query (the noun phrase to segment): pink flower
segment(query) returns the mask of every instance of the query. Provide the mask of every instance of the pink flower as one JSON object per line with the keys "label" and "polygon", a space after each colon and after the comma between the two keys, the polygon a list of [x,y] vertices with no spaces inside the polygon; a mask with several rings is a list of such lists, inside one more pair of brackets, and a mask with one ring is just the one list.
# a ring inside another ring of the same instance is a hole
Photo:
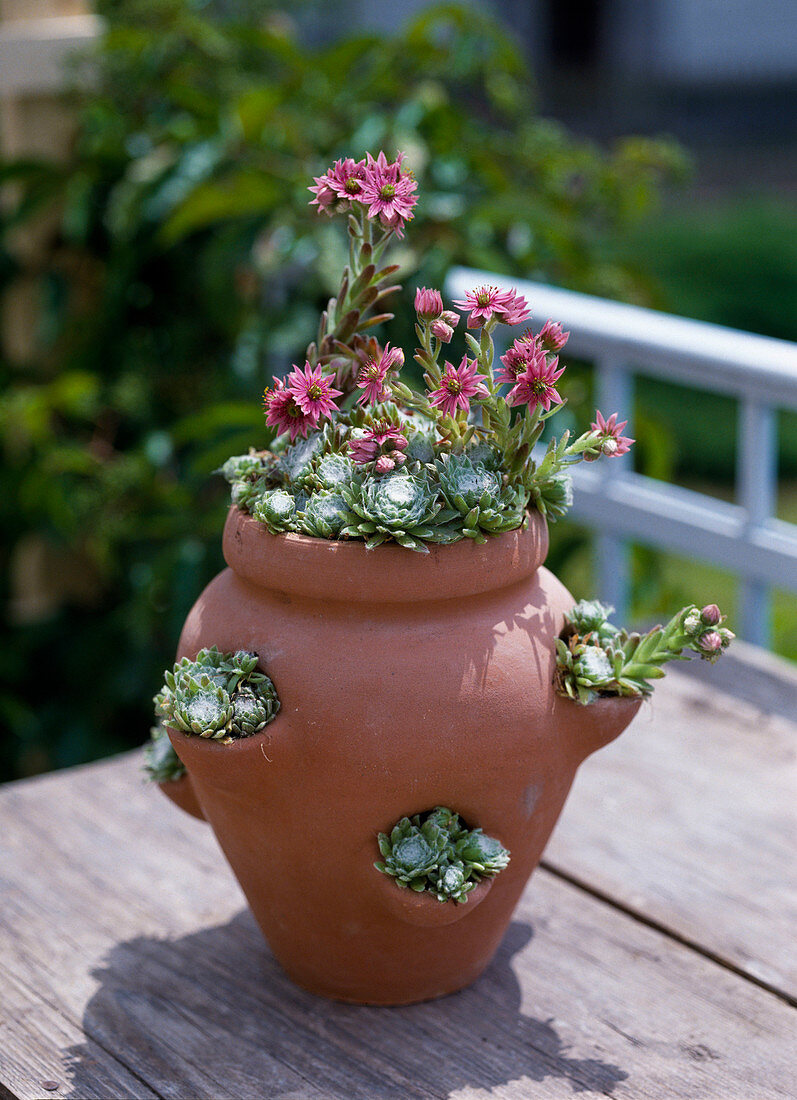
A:
{"label": "pink flower", "polygon": [[558,352],[562,350],[570,336],[570,332],[564,332],[560,323],[549,320],[541,328],[538,339],[541,345],[546,351],[554,352]]}
{"label": "pink flower", "polygon": [[516,339],[504,355],[500,357],[503,366],[495,376],[495,381],[500,384],[508,384],[514,386],[519,376],[523,371],[527,364],[542,353],[536,338],[528,330],[521,337]]}
{"label": "pink flower", "polygon": [[617,423],[618,414],[614,413],[606,421],[599,410],[596,410],[596,421],[591,423],[590,427],[591,431],[602,433],[597,445],[603,454],[609,456],[619,456],[628,452],[635,440],[631,438],[625,437],[621,434],[627,423],[627,420]]}
{"label": "pink flower", "polygon": [[375,470],[379,473],[387,472],[401,465],[407,460],[403,452],[408,447],[408,441],[400,427],[386,420],[380,420],[360,438],[350,440],[348,444],[349,454],[353,461],[362,465],[375,462]]}
{"label": "pink flower", "polygon": [[337,201],[338,196],[331,184],[328,173],[318,177],[314,177],[314,184],[307,188],[316,196],[310,201],[310,205],[317,205],[319,213],[325,211]]}
{"label": "pink flower", "polygon": [[465,299],[453,302],[461,309],[470,311],[466,327],[473,328],[481,327],[495,315],[503,323],[514,325],[520,323],[530,315],[525,298],[516,294],[515,290],[501,291],[496,287],[489,287],[485,285],[468,292]]}
{"label": "pink flower", "polygon": [[383,455],[378,458],[374,467],[376,473],[386,473],[391,471],[403,464],[406,460],[406,456],[399,451],[392,455]]}
{"label": "pink flower", "polygon": [[458,408],[468,413],[471,398],[485,398],[489,393],[484,378],[476,373],[477,361],[470,361],[464,355],[459,367],[454,367],[450,362],[446,362],[439,388],[430,393],[430,403],[439,408],[444,415],[455,415]]}
{"label": "pink flower", "polygon": [[722,618],[721,612],[717,604],[710,604],[702,608],[700,612],[700,616],[704,624],[712,626],[716,626],[721,622]]}
{"label": "pink flower", "polygon": [[285,387],[284,379],[276,379],[272,389],[266,389],[263,396],[263,406],[266,412],[266,423],[270,426],[277,428],[279,434],[287,430],[293,443],[300,434],[305,439],[309,430],[316,429],[318,422],[318,414],[306,413],[298,404],[291,389]]}
{"label": "pink flower", "polygon": [[564,366],[557,371],[558,359],[554,357],[549,363],[543,350],[539,349],[524,362],[522,372],[518,374],[514,385],[507,396],[507,403],[511,406],[526,404],[530,407],[542,406],[545,411],[549,411],[552,403],[561,404],[562,399],[556,387],[556,382],[564,372]]}
{"label": "pink flower", "polygon": [[421,288],[417,288],[416,291],[414,306],[419,319],[430,321],[440,317],[443,312],[443,303],[440,291],[435,289]]}
{"label": "pink flower", "polygon": [[355,161],[351,158],[339,159],[327,173],[329,184],[339,197],[351,200],[357,200],[362,192],[363,182],[365,178],[365,160]]}
{"label": "pink flower", "polygon": [[454,328],[441,317],[433,321],[430,326],[430,333],[444,344],[450,342],[454,334]]}
{"label": "pink flower", "polygon": [[397,237],[403,238],[402,230],[405,223],[413,217],[412,209],[417,202],[417,197],[413,193],[417,187],[417,183],[410,172],[401,173],[403,154],[399,153],[395,162],[388,163],[383,152],[375,159],[368,153],[362,192],[361,201],[368,206],[368,218],[378,217],[384,226],[393,228]]}
{"label": "pink flower", "polygon": [[501,302],[501,293],[497,287],[483,286],[467,292],[465,300],[455,300],[454,304],[464,311],[470,311],[466,326],[470,328],[482,327],[492,316],[497,310]]}
{"label": "pink flower", "polygon": [[343,395],[341,391],[332,386],[332,376],[323,376],[321,366],[312,367],[307,360],[302,371],[295,366],[288,378],[288,386],[298,406],[307,414],[315,415],[316,419],[330,416],[337,408],[333,398]]}
{"label": "pink flower", "polygon": [[698,644],[701,649],[708,653],[716,653],[722,649],[722,636],[716,631],[709,631],[701,635],[698,639]]}
{"label": "pink flower", "polygon": [[338,161],[320,177],[314,177],[314,184],[308,188],[316,197],[310,201],[310,205],[318,205],[319,211],[325,210],[342,200],[358,199],[361,195],[365,171],[365,160],[356,162],[350,157]]}
{"label": "pink flower", "polygon": [[500,320],[506,325],[513,326],[521,323],[531,316],[526,299],[512,290],[504,293],[504,300],[498,312]]}
{"label": "pink flower", "polygon": [[396,367],[401,367],[404,362],[404,352],[399,348],[390,348],[389,342],[377,357],[366,354],[360,354],[362,364],[357,377],[357,386],[365,391],[358,400],[359,404],[376,403],[386,400],[390,395],[385,386],[386,380],[390,372]]}

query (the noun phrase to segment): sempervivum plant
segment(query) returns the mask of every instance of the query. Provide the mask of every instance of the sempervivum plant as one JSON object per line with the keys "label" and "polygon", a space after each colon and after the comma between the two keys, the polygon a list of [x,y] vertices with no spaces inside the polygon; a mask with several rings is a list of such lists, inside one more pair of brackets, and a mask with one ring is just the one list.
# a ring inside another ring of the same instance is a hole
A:
{"label": "sempervivum plant", "polygon": [[493,876],[509,864],[509,853],[495,838],[487,837],[480,828],[469,830],[456,813],[444,807],[436,807],[432,812],[401,819],[388,834],[378,834],[378,846],[383,859],[374,863],[377,870],[394,878],[398,886],[419,892],[428,891],[442,902],[452,900],[464,904],[468,894],[482,878]]}
{"label": "sempervivum plant", "polygon": [[343,490],[343,498],[359,520],[346,528],[346,533],[365,538],[367,548],[373,548],[390,539],[407,548],[428,553],[425,541],[444,541],[448,532],[445,525],[454,515],[453,510],[443,510],[442,502],[437,498],[427,479],[419,474],[399,472],[380,476],[367,477],[358,490]]}
{"label": "sempervivum plant", "polygon": [[262,492],[254,501],[252,505],[252,515],[261,522],[274,534],[296,530],[299,522],[296,498],[286,489],[279,488]]}
{"label": "sempervivum plant", "polygon": [[601,696],[612,695],[638,697],[649,695],[653,689],[649,681],[664,676],[663,665],[670,660],[683,659],[685,652],[691,651],[712,662],[716,661],[735,635],[723,625],[725,618],[716,605],[708,605],[701,609],[689,604],[676,614],[666,626],[654,628],[644,635],[619,629],[607,620],[613,609],[596,601],[580,601],[566,617],[566,625],[557,642],[556,687],[559,693],[585,705]]}
{"label": "sempervivum plant", "polygon": [[[558,359],[569,335],[553,320],[518,337],[495,365],[493,335],[498,326],[520,326],[530,315],[526,300],[515,292],[481,285],[447,308],[438,289],[418,288],[415,298],[418,344],[413,355],[423,374],[423,389],[412,388],[400,377],[407,357],[402,348],[380,343],[373,330],[391,317],[384,303],[399,287],[393,280],[398,267],[382,259],[393,238],[401,238],[418,201],[416,183],[401,154],[391,161],[382,153],[359,161],[345,157],[313,180],[311,202],[321,216],[344,217],[349,237],[349,255],[336,296],[329,301],[301,362],[266,390],[263,399],[267,425],[277,433],[270,451],[231,458],[222,471],[232,485],[233,503],[277,534],[294,531],[324,538],[363,539],[369,550],[389,541],[417,551],[429,544],[468,538],[479,541],[525,525],[530,507],[552,520],[565,512],[572,499],[566,467],[576,461],[623,454],[632,445],[615,413],[605,418],[599,411],[589,429],[573,441],[567,431],[541,456],[534,451],[548,420],[565,401],[560,391],[565,368]],[[307,501],[317,491],[340,494],[359,520],[341,524],[330,522],[331,503]],[[449,356],[462,313],[467,319],[463,350]],[[380,480],[399,473],[404,480]]]}
{"label": "sempervivum plant", "polygon": [[309,497],[301,515],[300,528],[303,533],[311,536],[329,539],[337,538],[344,527],[359,522],[358,516],[353,513],[340,493],[319,491]]}
{"label": "sempervivum plant", "polygon": [[276,715],[280,704],[274,685],[268,676],[258,669],[258,655],[246,652],[223,653],[215,647],[200,650],[194,660],[184,658],[164,673],[164,686],[155,699],[156,713],[167,727],[225,743],[260,732]]}
{"label": "sempervivum plant", "polygon": [[462,534],[479,542],[486,542],[486,534],[495,534],[517,528],[522,524],[529,495],[519,487],[504,485],[499,474],[478,463],[474,465],[471,457],[464,455],[446,455],[436,461],[436,470],[441,494],[449,507],[459,513],[462,518]]}
{"label": "sempervivum plant", "polygon": [[144,770],[148,779],[158,783],[176,781],[186,774],[186,770],[176,753],[169,739],[166,727],[161,720],[150,732],[150,740],[144,745]]}

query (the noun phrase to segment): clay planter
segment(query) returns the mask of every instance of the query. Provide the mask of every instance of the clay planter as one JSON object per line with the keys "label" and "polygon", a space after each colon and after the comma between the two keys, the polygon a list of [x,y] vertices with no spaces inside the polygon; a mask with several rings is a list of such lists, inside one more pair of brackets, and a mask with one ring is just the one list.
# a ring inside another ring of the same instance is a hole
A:
{"label": "clay planter", "polygon": [[[334,998],[374,1004],[400,1004],[441,996],[473,982],[491,960],[564,804],[577,767],[587,755],[616,737],[635,715],[638,703],[607,699],[585,708],[553,694],[554,640],[574,599],[542,565],[548,546],[546,522],[534,512],[529,528],[490,539],[481,546],[467,540],[420,555],[392,545],[367,552],[362,544],[270,534],[260,523],[232,508],[223,535],[228,566],[204,591],[186,620],[177,655],[193,657],[204,646],[255,651],[279,692],[282,711],[261,734],[226,745],[174,732],[170,733],[201,805],[275,955],[293,979],[308,990]],[[481,883],[463,906],[400,889],[372,866],[379,856],[375,837],[405,816],[425,811],[444,804],[511,850],[511,864],[492,880]]]}

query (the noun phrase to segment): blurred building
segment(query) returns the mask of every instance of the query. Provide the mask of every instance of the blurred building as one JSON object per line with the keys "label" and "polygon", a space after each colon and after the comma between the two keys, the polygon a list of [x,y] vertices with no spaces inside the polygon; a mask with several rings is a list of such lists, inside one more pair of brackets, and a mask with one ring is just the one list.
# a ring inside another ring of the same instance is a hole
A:
{"label": "blurred building", "polygon": [[[603,139],[626,133],[670,132],[694,149],[768,147],[767,166],[729,162],[727,169],[742,174],[767,170],[787,183],[797,165],[797,0],[476,0],[492,8],[522,42],[538,82],[541,110],[579,132]],[[390,0],[352,0],[353,15],[367,28],[395,29],[410,15],[427,6],[426,0],[396,4]]]}

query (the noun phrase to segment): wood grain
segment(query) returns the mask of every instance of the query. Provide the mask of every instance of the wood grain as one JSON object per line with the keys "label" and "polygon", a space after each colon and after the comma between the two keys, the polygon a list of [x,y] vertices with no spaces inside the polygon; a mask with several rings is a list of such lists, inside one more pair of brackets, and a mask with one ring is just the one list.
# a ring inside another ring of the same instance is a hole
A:
{"label": "wood grain", "polygon": [[797,997],[797,883],[794,855],[797,832],[797,722],[789,722],[674,671],[622,738],[583,764],[562,817],[545,854],[545,864],[708,951],[792,1000]]}
{"label": "wood grain", "polygon": [[56,1080],[60,1097],[224,1097],[293,1100],[412,1100],[596,1096],[746,1100],[797,1094],[792,1042],[795,1013],[777,997],[549,872],[534,876],[495,964],[475,987],[442,1001],[401,1009],[366,1009],[326,1002],[301,992],[285,978],[259,935],[207,827],[181,814],[139,780],[139,754],[7,787],[0,792],[1,885],[0,954],[3,1011],[0,1080],[11,1097],[40,1097],[42,1080]]}

